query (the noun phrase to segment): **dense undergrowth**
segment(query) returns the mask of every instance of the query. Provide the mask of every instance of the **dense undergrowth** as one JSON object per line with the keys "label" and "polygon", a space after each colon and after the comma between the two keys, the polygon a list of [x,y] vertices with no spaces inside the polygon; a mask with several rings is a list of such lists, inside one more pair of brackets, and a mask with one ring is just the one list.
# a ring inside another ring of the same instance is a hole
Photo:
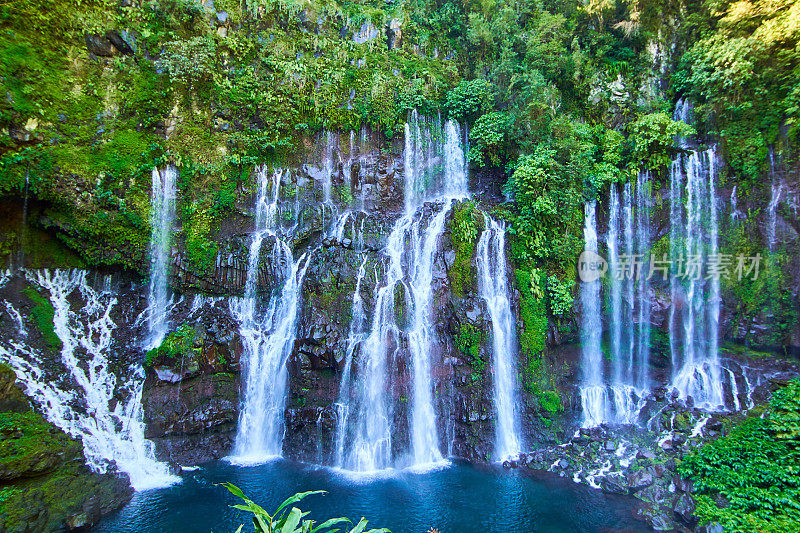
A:
{"label": "dense undergrowth", "polygon": [[726,531],[737,532],[797,531],[800,527],[800,381],[794,380],[778,391],[761,413],[754,413],[723,437],[699,449],[695,454],[685,458],[679,466],[681,475],[693,480],[696,494],[697,514],[703,522],[718,522]]}

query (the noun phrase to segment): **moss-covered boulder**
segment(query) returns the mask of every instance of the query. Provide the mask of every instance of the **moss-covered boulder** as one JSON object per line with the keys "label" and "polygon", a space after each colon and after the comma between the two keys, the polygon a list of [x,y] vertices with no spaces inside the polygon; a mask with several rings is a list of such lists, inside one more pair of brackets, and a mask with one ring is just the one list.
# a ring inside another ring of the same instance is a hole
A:
{"label": "moss-covered boulder", "polygon": [[69,436],[31,409],[15,382],[14,372],[8,366],[0,365],[0,436],[0,532],[22,533],[67,530],[91,526],[102,516],[126,503],[132,492],[127,478],[118,475],[93,473],[86,465],[81,442]]}

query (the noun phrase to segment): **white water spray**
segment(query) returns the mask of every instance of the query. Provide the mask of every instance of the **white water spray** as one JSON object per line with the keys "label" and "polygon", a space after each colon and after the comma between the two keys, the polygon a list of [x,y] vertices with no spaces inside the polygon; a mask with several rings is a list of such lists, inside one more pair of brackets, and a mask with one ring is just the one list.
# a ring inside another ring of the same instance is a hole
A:
{"label": "white water spray", "polygon": [[477,248],[479,294],[486,303],[492,323],[493,352],[492,357],[494,400],[497,418],[495,428],[495,457],[501,460],[518,455],[522,449],[516,400],[517,378],[514,364],[516,360],[517,349],[516,336],[516,321],[510,305],[505,254],[505,228],[489,217],[485,216],[485,228],[479,240]]}
{"label": "white water spray", "polygon": [[169,165],[161,172],[155,167],[152,172],[151,211],[150,274],[148,293],[147,323],[149,334],[146,345],[147,349],[159,346],[169,328],[167,308],[169,303],[168,284],[168,274],[175,209],[177,170],[173,165]]}
{"label": "white water spray", "polygon": [[[156,461],[152,443],[144,438],[144,427],[141,400],[144,372],[140,365],[113,370],[112,337],[116,327],[110,315],[118,300],[113,293],[95,290],[86,283],[86,271],[55,270],[28,273],[29,281],[47,291],[54,310],[54,331],[62,343],[59,359],[64,371],[56,376],[43,371],[42,356],[20,341],[12,340],[0,343],[0,357],[13,368],[26,390],[39,406],[48,420],[70,435],[81,439],[88,466],[96,472],[105,473],[112,464],[129,476],[133,487],[137,490],[165,487],[180,480],[171,474],[167,465]],[[81,303],[72,303],[77,298]]]}

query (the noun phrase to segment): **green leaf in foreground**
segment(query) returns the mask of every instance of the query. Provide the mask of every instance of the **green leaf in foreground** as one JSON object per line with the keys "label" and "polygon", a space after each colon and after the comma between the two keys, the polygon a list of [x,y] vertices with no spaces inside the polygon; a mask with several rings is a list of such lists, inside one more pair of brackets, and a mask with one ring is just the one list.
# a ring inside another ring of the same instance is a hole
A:
{"label": "green leaf in foreground", "polygon": [[[310,491],[293,495],[285,500],[272,515],[249,499],[240,488],[230,483],[221,483],[221,485],[244,502],[244,505],[240,504],[232,505],[231,507],[253,514],[252,519],[256,533],[335,533],[342,530],[331,527],[351,521],[346,518],[332,518],[320,524],[315,527],[316,521],[308,519],[302,520],[310,513],[302,511],[296,507],[292,507],[288,514],[285,512],[288,506],[298,502],[311,495],[324,494],[326,491]],[[351,529],[346,533],[391,533],[387,528],[365,530],[368,522],[363,516],[356,526]],[[241,533],[243,526],[240,526],[235,533]]]}

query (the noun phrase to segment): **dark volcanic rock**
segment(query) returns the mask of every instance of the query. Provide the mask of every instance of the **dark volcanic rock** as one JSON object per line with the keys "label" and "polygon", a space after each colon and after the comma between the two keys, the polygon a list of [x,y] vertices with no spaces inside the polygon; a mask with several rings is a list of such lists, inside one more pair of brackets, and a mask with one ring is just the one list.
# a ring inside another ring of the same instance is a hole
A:
{"label": "dark volcanic rock", "polygon": [[695,509],[695,503],[690,495],[683,493],[676,500],[673,509],[676,518],[685,524],[691,526],[695,525],[697,523],[697,519],[694,515]]}
{"label": "dark volcanic rock", "polygon": [[238,414],[240,379],[238,362],[242,349],[236,322],[229,314],[227,306],[221,304],[205,307],[187,319],[184,325],[195,329],[194,348],[177,359],[159,358],[148,368],[142,399],[146,427],[145,436],[155,442],[157,458],[187,465],[192,465],[220,458],[230,451],[235,433]]}
{"label": "dark volcanic rock", "polygon": [[654,482],[653,476],[649,469],[641,469],[628,475],[628,485],[631,491],[637,491],[650,486]]}

